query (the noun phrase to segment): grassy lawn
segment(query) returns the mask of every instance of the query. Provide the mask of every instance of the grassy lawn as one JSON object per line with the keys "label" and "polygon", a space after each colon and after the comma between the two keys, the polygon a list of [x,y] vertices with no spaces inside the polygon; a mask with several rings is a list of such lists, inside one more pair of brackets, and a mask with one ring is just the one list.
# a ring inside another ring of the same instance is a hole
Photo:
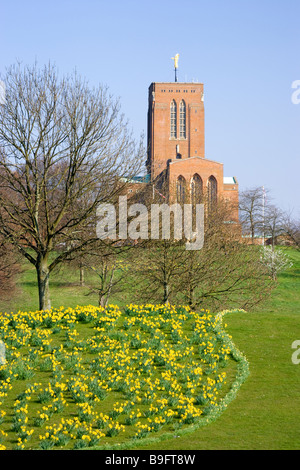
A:
{"label": "grassy lawn", "polygon": [[[291,347],[293,341],[300,340],[299,312],[300,308],[300,253],[293,250],[287,250],[293,261],[293,266],[279,276],[279,285],[270,298],[253,312],[232,314],[225,317],[227,330],[238,349],[245,354],[250,364],[250,375],[239,391],[236,398],[216,421],[192,433],[158,443],[140,449],[193,449],[300,449],[300,430],[299,426],[300,408],[299,390],[300,382],[300,366],[292,363],[291,358],[293,351]],[[79,286],[79,274],[66,268],[57,273],[51,284],[51,296],[53,307],[97,304],[96,295],[87,296],[90,279],[89,274],[86,275],[86,287]],[[35,271],[28,265],[20,280],[19,291],[12,300],[0,303],[0,311],[34,310],[38,308]],[[125,294],[117,302],[121,306],[130,301]]]}
{"label": "grassy lawn", "polygon": [[[90,289],[86,286],[81,287],[79,281],[79,272],[65,267],[63,267],[56,272],[52,273],[50,281],[51,297],[52,307],[66,306],[75,307],[79,305],[93,304],[97,305],[97,300],[96,295],[87,295]],[[31,310],[34,311],[39,308],[38,298],[36,270],[31,264],[27,263],[23,265],[22,272],[19,279],[16,293],[12,299],[0,301],[0,311],[11,311],[15,312],[19,310],[27,311]],[[86,273],[85,283],[89,284],[91,279],[90,273]]]}
{"label": "grassy lawn", "polygon": [[250,375],[239,391],[237,397],[218,420],[197,432],[189,435],[185,439],[169,441],[155,447],[161,449],[258,449],[276,450],[283,449],[300,449],[300,429],[299,425],[300,411],[300,400],[299,396],[300,382],[300,365],[293,364],[291,360],[292,351],[291,346],[294,340],[300,339],[300,252],[289,251],[294,264],[292,268],[279,276],[279,285],[277,289],[262,307],[256,311],[244,314],[239,313],[226,317],[227,330],[236,345],[246,356],[250,364]]}

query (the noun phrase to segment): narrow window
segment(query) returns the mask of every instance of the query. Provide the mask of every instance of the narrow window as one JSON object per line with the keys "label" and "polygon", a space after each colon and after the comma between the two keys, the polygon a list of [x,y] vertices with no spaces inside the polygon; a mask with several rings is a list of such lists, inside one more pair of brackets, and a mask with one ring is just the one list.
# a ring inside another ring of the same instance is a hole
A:
{"label": "narrow window", "polygon": [[179,176],[177,180],[177,203],[182,204],[184,204],[185,200],[185,180],[183,176]]}
{"label": "narrow window", "polygon": [[214,176],[210,176],[208,180],[208,208],[211,209],[213,208],[217,201],[217,181],[215,177]]}
{"label": "narrow window", "polygon": [[186,105],[184,100],[183,99],[180,103],[180,138],[186,138]]}
{"label": "narrow window", "polygon": [[203,190],[203,183],[201,177],[197,174],[195,174],[192,179],[191,184],[191,200],[193,205],[200,204],[202,200]]}
{"label": "narrow window", "polygon": [[170,112],[170,137],[173,138],[177,138],[177,106],[175,101],[174,99],[171,103]]}

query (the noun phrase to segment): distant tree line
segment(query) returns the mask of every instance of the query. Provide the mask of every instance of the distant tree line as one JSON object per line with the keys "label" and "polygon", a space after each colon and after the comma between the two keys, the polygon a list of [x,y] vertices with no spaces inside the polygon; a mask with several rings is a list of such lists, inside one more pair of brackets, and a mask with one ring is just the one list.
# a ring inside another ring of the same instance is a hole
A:
{"label": "distant tree line", "polygon": [[[135,141],[121,112],[119,101],[114,99],[103,85],[93,89],[76,73],[69,77],[60,77],[55,67],[50,64],[40,69],[37,65],[22,67],[19,63],[9,68],[3,80],[6,86],[5,100],[0,107],[0,294],[2,298],[13,288],[15,278],[20,270],[21,260],[30,262],[36,269],[39,308],[43,310],[51,308],[50,276],[59,265],[72,266],[80,272],[80,284],[84,285],[84,272],[88,270],[93,272],[98,281],[89,287],[89,293],[97,294],[99,305],[106,306],[113,294],[122,296],[125,289],[131,293],[133,302],[187,303],[194,308],[250,308],[262,300],[272,290],[276,276],[271,276],[266,264],[262,262],[261,253],[239,239],[235,230],[227,224],[229,208],[221,201],[205,214],[205,244],[201,250],[185,250],[185,240],[145,240],[136,244],[117,244],[109,240],[100,240],[96,234],[96,209],[100,203],[115,203],[120,195],[125,193],[128,179],[139,173],[145,158],[142,136],[139,142]],[[240,198],[240,211],[242,230],[254,242],[256,235],[271,239],[273,249],[278,236],[285,235],[299,248],[299,222],[287,216],[268,202],[262,211],[262,189],[257,188],[242,192]],[[150,204],[153,200],[147,195],[138,195]]]}
{"label": "distant tree line", "polygon": [[239,207],[240,219],[244,236],[249,238],[253,244],[256,238],[262,239],[264,243],[271,244],[272,248],[277,244],[289,244],[294,246],[300,250],[300,219],[293,216],[293,213],[287,213],[283,210],[272,203],[272,196],[270,190],[262,187],[255,187],[241,192],[239,200]]}

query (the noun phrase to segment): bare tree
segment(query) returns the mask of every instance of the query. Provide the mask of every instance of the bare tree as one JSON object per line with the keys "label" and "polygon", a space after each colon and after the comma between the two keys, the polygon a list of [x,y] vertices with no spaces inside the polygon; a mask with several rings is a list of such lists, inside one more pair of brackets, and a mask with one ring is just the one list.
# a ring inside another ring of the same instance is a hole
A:
{"label": "bare tree", "polygon": [[296,246],[299,251],[300,249],[300,220],[298,220],[292,217],[292,214],[285,214],[283,218],[283,232],[288,238],[292,244]]}
{"label": "bare tree", "polygon": [[2,299],[5,299],[12,296],[16,288],[16,278],[20,271],[20,266],[18,254],[16,250],[12,250],[8,243],[2,238],[0,241],[0,295]]}
{"label": "bare tree", "polygon": [[177,295],[180,300],[186,302],[193,308],[201,307],[214,309],[239,308],[250,308],[264,299],[271,291],[274,286],[265,267],[261,265],[260,254],[257,248],[241,242],[239,224],[229,224],[231,208],[225,202],[220,200],[206,215],[204,244],[202,249],[188,252],[188,257],[185,270],[176,288]]}
{"label": "bare tree", "polygon": [[48,65],[40,69],[35,65],[22,68],[20,64],[10,67],[3,79],[6,86],[5,102],[0,108],[0,203],[2,207],[0,215],[0,231],[36,269],[38,284],[40,309],[50,309],[49,276],[55,267],[66,260],[71,259],[96,240],[95,221],[96,209],[99,203],[113,201],[122,189],[122,177],[131,176],[137,173],[144,157],[142,142],[136,144],[120,111],[119,102],[111,97],[105,87],[92,88],[75,73],[70,77],[61,79],[55,67]]}
{"label": "bare tree", "polygon": [[175,287],[179,279],[183,274],[187,268],[186,260],[187,258],[187,252],[182,241],[164,240],[154,240],[145,245],[136,247],[136,258],[132,267],[131,274],[133,275],[132,282],[135,287],[136,298],[140,302],[157,302],[167,304],[174,300],[175,294]]}
{"label": "bare tree", "polygon": [[259,235],[263,235],[264,231],[264,216],[263,212],[264,202],[265,201],[264,197],[267,192],[263,187],[256,187],[254,188],[248,189],[240,193],[239,198],[239,207],[240,221],[242,225],[244,235],[245,234],[250,234],[252,243],[254,243],[255,236]]}
{"label": "bare tree", "polygon": [[88,284],[89,290],[87,295],[96,294],[98,295],[98,306],[106,307],[111,297],[111,295],[122,292],[124,287],[124,281],[126,277],[128,268],[126,247],[122,247],[105,244],[100,248],[99,244],[93,249],[80,258],[80,267],[92,273],[94,279],[90,279]]}
{"label": "bare tree", "polygon": [[283,219],[284,215],[282,210],[274,205],[270,205],[266,207],[264,219],[265,236],[269,238],[273,251],[277,242],[277,238],[282,234],[284,229],[283,224]]}
{"label": "bare tree", "polygon": [[177,290],[178,296],[186,302],[193,308],[201,307],[215,310],[231,308],[243,308],[247,309],[252,307],[265,299],[267,295],[271,292],[273,285],[265,267],[261,265],[258,252],[254,247],[228,239],[219,243],[217,241],[213,244],[206,245],[202,250],[189,253],[188,269],[183,276]]}
{"label": "bare tree", "polygon": [[258,247],[241,243],[239,224],[229,223],[231,210],[225,202],[220,201],[205,212],[204,237],[204,244],[201,250],[186,250],[185,241],[163,240],[152,241],[141,250],[131,274],[133,274],[133,284],[140,287],[136,291],[137,300],[144,302],[157,300],[164,303],[187,303],[193,308],[209,308],[213,310],[231,308],[248,308],[252,307],[265,299],[275,285],[269,274],[267,267],[261,263],[261,254]]}
{"label": "bare tree", "polygon": [[[176,235],[175,226],[176,224],[173,204],[166,204],[176,193],[176,187],[170,186],[164,178],[158,183],[159,190],[154,190],[151,195],[146,190],[145,194],[138,194],[138,197],[144,196],[144,202],[148,209],[147,213],[151,212],[151,228],[149,227],[148,239],[138,242],[135,250],[136,254],[135,259],[132,259],[131,279],[135,292],[135,298],[140,302],[156,302],[168,304],[176,297],[176,284],[187,268],[187,251],[185,247],[187,241],[184,232],[182,225],[184,221],[184,213],[182,204],[177,206],[181,208],[179,218],[177,221],[181,233]],[[152,217],[152,211],[155,204],[158,217]],[[164,215],[160,214],[160,210],[165,211]]]}

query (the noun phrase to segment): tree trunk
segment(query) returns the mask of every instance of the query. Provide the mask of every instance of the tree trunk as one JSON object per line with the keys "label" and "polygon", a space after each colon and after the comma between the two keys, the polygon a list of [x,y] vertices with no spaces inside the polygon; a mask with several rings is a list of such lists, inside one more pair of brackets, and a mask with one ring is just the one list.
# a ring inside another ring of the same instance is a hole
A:
{"label": "tree trunk", "polygon": [[104,293],[100,290],[99,293],[98,305],[101,307],[106,308],[106,301]]}
{"label": "tree trunk", "polygon": [[49,287],[49,274],[48,263],[46,258],[41,258],[43,259],[38,260],[36,266],[38,282],[39,298],[39,310],[47,310],[51,308],[50,296]]}
{"label": "tree trunk", "polygon": [[84,286],[85,285],[84,276],[84,268],[81,264],[80,267],[80,286]]}
{"label": "tree trunk", "polygon": [[165,304],[169,304],[169,286],[167,282],[164,282],[164,302]]}
{"label": "tree trunk", "polygon": [[255,234],[254,226],[252,224],[251,229],[251,240],[252,244],[254,244]]}
{"label": "tree trunk", "polygon": [[194,295],[194,291],[195,291],[194,287],[190,284],[188,290],[188,305],[192,308],[190,309],[194,309],[195,308]]}

